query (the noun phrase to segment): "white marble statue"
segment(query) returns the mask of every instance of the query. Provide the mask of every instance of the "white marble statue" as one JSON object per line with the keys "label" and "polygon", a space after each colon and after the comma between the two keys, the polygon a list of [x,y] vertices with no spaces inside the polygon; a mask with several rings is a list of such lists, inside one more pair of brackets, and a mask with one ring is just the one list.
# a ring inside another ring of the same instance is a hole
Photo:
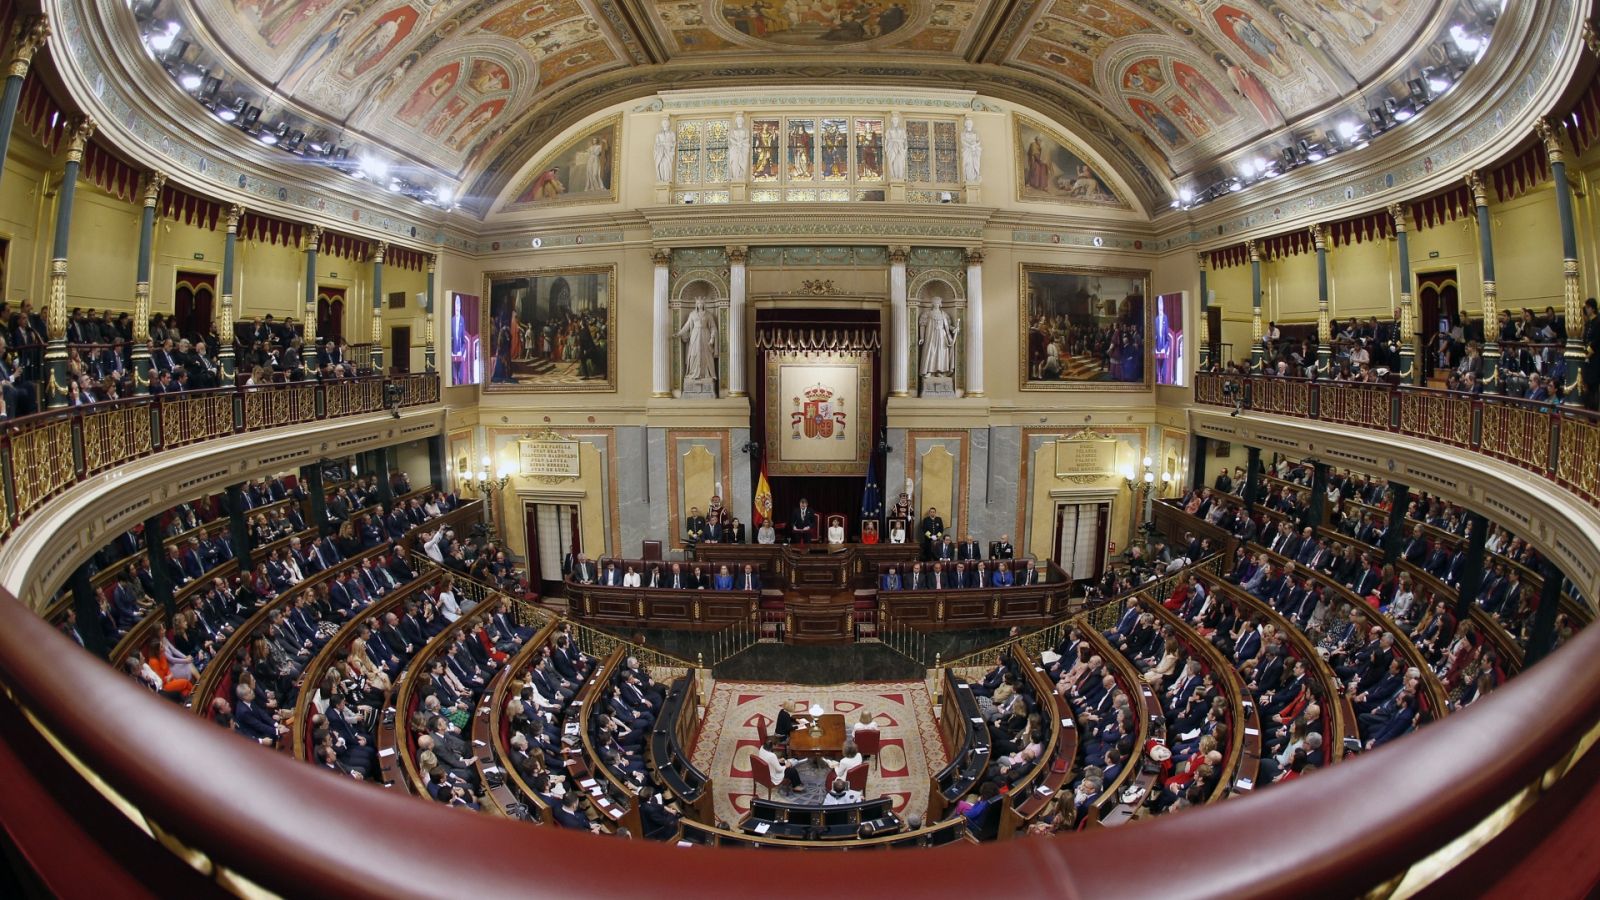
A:
{"label": "white marble statue", "polygon": [[693,381],[709,381],[715,378],[715,355],[717,344],[717,323],[714,313],[706,309],[704,299],[696,299],[694,310],[685,320],[678,333],[678,337],[687,344],[684,359],[684,371],[685,383]]}
{"label": "white marble statue", "polygon": [[965,120],[960,139],[962,170],[965,184],[979,184],[981,180],[981,165],[982,147],[981,140],[975,130],[973,119],[969,115]]}
{"label": "white marble statue", "polygon": [[919,374],[924,377],[937,376],[953,376],[955,367],[955,353],[960,327],[942,308],[942,300],[935,296],[932,306],[923,312],[918,322],[918,342],[920,349],[920,359]]}
{"label": "white marble statue", "polygon": [[907,130],[898,112],[892,114],[889,125],[885,132],[884,141],[888,165],[888,173],[890,181],[905,181],[907,172],[907,149],[908,143]]}
{"label": "white marble statue", "polygon": [[742,113],[736,113],[732,127],[727,133],[728,157],[728,171],[729,181],[734,183],[746,181],[751,154],[751,134]]}
{"label": "white marble statue", "polygon": [[672,183],[675,161],[676,138],[669,119],[662,118],[660,130],[654,138],[654,160],[658,183]]}

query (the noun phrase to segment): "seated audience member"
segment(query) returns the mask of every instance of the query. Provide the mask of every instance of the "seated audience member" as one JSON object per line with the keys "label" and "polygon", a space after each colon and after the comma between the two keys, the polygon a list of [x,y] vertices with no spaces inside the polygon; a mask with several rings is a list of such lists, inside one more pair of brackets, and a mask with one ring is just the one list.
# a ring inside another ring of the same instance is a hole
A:
{"label": "seated audience member", "polygon": [[852,790],[844,779],[840,778],[834,780],[830,789],[823,799],[823,806],[843,805],[861,802],[863,798],[862,792]]}
{"label": "seated audience member", "polygon": [[773,782],[783,785],[788,791],[798,791],[804,788],[804,783],[799,773],[797,760],[782,760],[775,751],[776,737],[770,737],[755,755],[767,765],[771,773]]}
{"label": "seated audience member", "polygon": [[734,579],[728,566],[724,564],[719,569],[713,580],[713,589],[720,591],[734,590]]}

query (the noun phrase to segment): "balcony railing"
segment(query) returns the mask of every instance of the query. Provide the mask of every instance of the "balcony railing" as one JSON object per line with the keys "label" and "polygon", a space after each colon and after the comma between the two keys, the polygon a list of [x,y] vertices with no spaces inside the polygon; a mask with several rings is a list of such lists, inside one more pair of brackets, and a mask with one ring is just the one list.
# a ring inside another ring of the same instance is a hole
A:
{"label": "balcony railing", "polygon": [[1197,373],[1194,396],[1198,404],[1238,408],[1396,433],[1457,447],[1510,463],[1540,476],[1554,478],[1560,485],[1592,504],[1600,506],[1600,415],[1580,408],[1503,396],[1384,384],[1321,382],[1289,377]]}
{"label": "balcony railing", "polygon": [[392,377],[367,376],[318,382],[306,381],[139,396],[43,412],[7,422],[0,437],[0,484],[4,497],[0,526],[0,541],[45,502],[84,479],[151,454],[264,429],[378,412],[393,405],[408,407],[438,402],[440,381],[436,372]]}

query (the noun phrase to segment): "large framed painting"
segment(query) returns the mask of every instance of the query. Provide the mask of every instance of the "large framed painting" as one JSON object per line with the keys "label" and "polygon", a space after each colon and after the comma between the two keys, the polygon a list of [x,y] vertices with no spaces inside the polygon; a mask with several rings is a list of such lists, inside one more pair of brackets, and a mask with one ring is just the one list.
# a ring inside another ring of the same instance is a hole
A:
{"label": "large framed painting", "polygon": [[616,364],[613,352],[615,336],[615,266],[604,266],[486,273],[483,291],[483,318],[488,334],[489,358],[484,391],[532,392],[611,391],[616,390]]}
{"label": "large framed painting", "polygon": [[1015,114],[1014,120],[1017,154],[1017,200],[1022,201],[1047,202],[1124,209],[1132,208],[1112,184],[1087,159],[1087,154],[1045,126],[1026,117]]}
{"label": "large framed painting", "polygon": [[1019,336],[1020,387],[1024,390],[1093,389],[1148,389],[1151,382],[1150,333],[1149,271],[1021,264],[1020,319],[1028,324]]}
{"label": "large framed painting", "polygon": [[584,203],[616,202],[618,194],[618,153],[621,118],[619,114],[599,123],[583,132],[540,161],[529,178],[508,204],[508,208],[524,209]]}

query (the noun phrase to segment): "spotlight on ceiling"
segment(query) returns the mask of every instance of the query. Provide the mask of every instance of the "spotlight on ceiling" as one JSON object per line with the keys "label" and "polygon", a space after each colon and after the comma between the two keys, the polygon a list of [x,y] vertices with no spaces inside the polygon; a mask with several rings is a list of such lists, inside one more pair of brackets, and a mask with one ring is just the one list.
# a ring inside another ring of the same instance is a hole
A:
{"label": "spotlight on ceiling", "polygon": [[167,22],[147,34],[147,41],[151,50],[158,54],[163,54],[169,51],[173,46],[177,36],[182,31],[182,26],[176,22]]}
{"label": "spotlight on ceiling", "polygon": [[1298,145],[1299,152],[1306,160],[1313,163],[1318,162],[1325,158],[1325,154],[1323,146],[1319,144],[1312,143],[1308,140],[1302,139]]}
{"label": "spotlight on ceiling", "polygon": [[1355,139],[1361,128],[1360,124],[1353,120],[1343,120],[1336,125],[1335,132],[1342,140],[1349,142]]}
{"label": "spotlight on ceiling", "polygon": [[1179,193],[1179,201],[1185,204],[1190,203],[1194,197],[1193,191],[1188,188],[1180,188]]}
{"label": "spotlight on ceiling", "polygon": [[261,115],[262,111],[260,107],[254,106],[249,106],[243,110],[239,118],[238,123],[240,127],[246,130],[254,129]]}
{"label": "spotlight on ceiling", "polygon": [[1397,123],[1407,121],[1415,115],[1416,109],[1415,104],[1410,100],[1399,101],[1394,98],[1390,98],[1385,101],[1385,108],[1390,117]]}
{"label": "spotlight on ceiling", "polygon": [[366,156],[361,158],[359,166],[361,172],[375,181],[382,181],[388,176],[389,170],[388,162],[376,156]]}
{"label": "spotlight on ceiling", "polygon": [[179,69],[178,82],[185,91],[193,92],[199,89],[205,83],[205,77],[199,67],[189,66],[184,66]]}

